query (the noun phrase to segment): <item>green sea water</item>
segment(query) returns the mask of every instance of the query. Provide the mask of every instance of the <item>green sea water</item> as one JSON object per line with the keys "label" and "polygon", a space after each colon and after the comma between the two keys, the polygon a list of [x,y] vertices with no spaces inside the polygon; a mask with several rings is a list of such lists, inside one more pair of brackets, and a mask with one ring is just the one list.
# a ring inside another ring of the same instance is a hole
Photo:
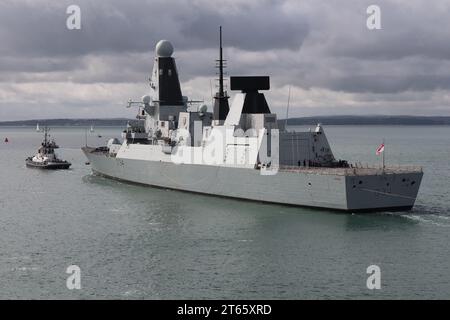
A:
{"label": "green sea water", "polygon": [[[25,158],[34,154],[43,137],[32,128],[0,128],[0,299],[114,299],[329,299],[333,298],[354,299],[450,298],[450,126],[325,126],[325,130],[335,156],[352,162],[379,163],[380,159],[375,154],[376,147],[385,139],[387,164],[410,164],[424,166],[424,176],[415,207],[412,211],[395,213],[351,214],[248,202],[126,184],[92,175],[80,148],[85,144],[86,134],[83,128],[52,128],[52,134],[60,146],[59,155],[74,164],[70,170],[49,172],[25,167]],[[88,145],[103,145],[109,137],[120,137],[120,128],[96,128],[94,133],[87,133]],[[381,268],[381,290],[368,290],[366,267],[375,264]],[[68,290],[66,268],[75,264],[81,268],[81,290]],[[10,143],[3,143],[6,136]]]}

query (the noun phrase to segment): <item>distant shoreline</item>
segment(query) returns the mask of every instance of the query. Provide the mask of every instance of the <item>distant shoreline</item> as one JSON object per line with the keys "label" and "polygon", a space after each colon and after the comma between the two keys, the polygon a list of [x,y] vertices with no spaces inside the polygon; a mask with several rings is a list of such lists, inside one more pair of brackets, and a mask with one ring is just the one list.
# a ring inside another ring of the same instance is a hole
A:
{"label": "distant shoreline", "polygon": [[[312,117],[288,118],[287,125],[314,125],[318,123],[325,125],[450,125],[450,116],[314,116]],[[284,118],[283,120],[278,120],[281,122],[286,122]]]}
{"label": "distant shoreline", "polygon": [[120,118],[113,118],[111,119],[37,119],[29,120],[7,121],[0,122],[0,127],[12,126],[17,127],[35,127],[38,123],[40,127],[47,126],[87,127],[95,126],[98,127],[105,127],[126,126],[129,121],[133,121],[132,119]]}
{"label": "distant shoreline", "polygon": [[[450,125],[450,116],[388,116],[384,115],[380,116],[320,116],[306,117],[288,118],[287,125],[314,125],[318,123],[325,125]],[[133,121],[133,119],[119,118],[113,118],[111,119],[39,119],[11,121],[4,121],[0,122],[1,127],[11,126],[20,127],[34,127],[38,124],[41,126],[56,126],[79,127],[86,127],[95,126],[99,127],[126,126],[129,121]],[[286,119],[280,119],[280,123],[285,123]]]}

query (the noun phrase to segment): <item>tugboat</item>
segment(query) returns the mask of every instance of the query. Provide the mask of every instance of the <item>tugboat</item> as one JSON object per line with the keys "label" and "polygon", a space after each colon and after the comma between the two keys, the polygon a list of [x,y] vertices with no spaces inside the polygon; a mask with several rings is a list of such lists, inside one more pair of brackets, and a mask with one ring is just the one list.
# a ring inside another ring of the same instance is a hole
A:
{"label": "tugboat", "polygon": [[44,129],[44,140],[41,145],[36,155],[32,157],[26,158],[26,166],[31,167],[45,169],[68,169],[72,164],[64,160],[59,159],[56,155],[54,150],[60,147],[53,141],[55,140],[49,141],[49,136],[48,132],[49,130],[46,126]]}

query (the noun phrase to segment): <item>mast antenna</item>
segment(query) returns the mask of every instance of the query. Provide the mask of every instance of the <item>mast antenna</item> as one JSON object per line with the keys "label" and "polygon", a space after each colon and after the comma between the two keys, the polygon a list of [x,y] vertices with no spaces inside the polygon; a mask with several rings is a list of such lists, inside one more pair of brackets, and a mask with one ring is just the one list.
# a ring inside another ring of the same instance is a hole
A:
{"label": "mast antenna", "polygon": [[219,95],[220,97],[224,97],[224,71],[223,73],[224,66],[223,61],[224,63],[223,56],[222,36],[222,27],[221,25],[219,29],[220,37],[220,49],[219,68]]}
{"label": "mast antenna", "polygon": [[214,120],[224,121],[229,111],[228,96],[224,89],[224,68],[226,68],[225,60],[223,58],[222,30],[222,25],[219,28],[219,41],[220,47],[219,54],[219,58],[216,62],[216,66],[219,70],[219,89],[215,96],[214,109]]}
{"label": "mast antenna", "polygon": [[285,127],[286,127],[288,123],[289,111],[290,104],[291,92],[291,86],[289,86],[288,93],[288,98],[287,105],[286,114]]}
{"label": "mast antenna", "polygon": [[47,145],[48,137],[48,133],[49,129],[46,125],[44,128],[44,144]]}

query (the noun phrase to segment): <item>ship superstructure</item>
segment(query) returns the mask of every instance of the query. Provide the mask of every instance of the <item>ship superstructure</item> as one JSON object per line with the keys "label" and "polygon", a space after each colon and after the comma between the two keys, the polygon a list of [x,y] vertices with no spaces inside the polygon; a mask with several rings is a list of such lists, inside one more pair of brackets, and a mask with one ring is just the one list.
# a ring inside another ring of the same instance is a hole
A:
{"label": "ship superstructure", "polygon": [[421,168],[401,167],[395,169],[384,167],[361,168],[349,165],[347,161],[335,159],[322,126],[318,124],[314,130],[303,132],[288,131],[271,111],[262,91],[270,90],[270,78],[265,76],[230,76],[230,90],[237,91],[230,107],[228,103],[229,96],[224,87],[224,62],[222,48],[222,36],[220,32],[220,53],[217,65],[219,69],[219,87],[214,99],[213,112],[209,112],[206,105],[182,95],[172,44],[164,39],[157,43],[153,70],[150,80],[151,94],[143,96],[142,101],[129,101],[128,106],[138,105],[138,114],[135,121],[129,123],[122,134],[123,140],[111,139],[104,148],[83,148],[94,172],[112,178],[148,185],[227,197],[292,205],[319,207],[350,211],[371,210],[403,210],[413,208],[423,173]]}

